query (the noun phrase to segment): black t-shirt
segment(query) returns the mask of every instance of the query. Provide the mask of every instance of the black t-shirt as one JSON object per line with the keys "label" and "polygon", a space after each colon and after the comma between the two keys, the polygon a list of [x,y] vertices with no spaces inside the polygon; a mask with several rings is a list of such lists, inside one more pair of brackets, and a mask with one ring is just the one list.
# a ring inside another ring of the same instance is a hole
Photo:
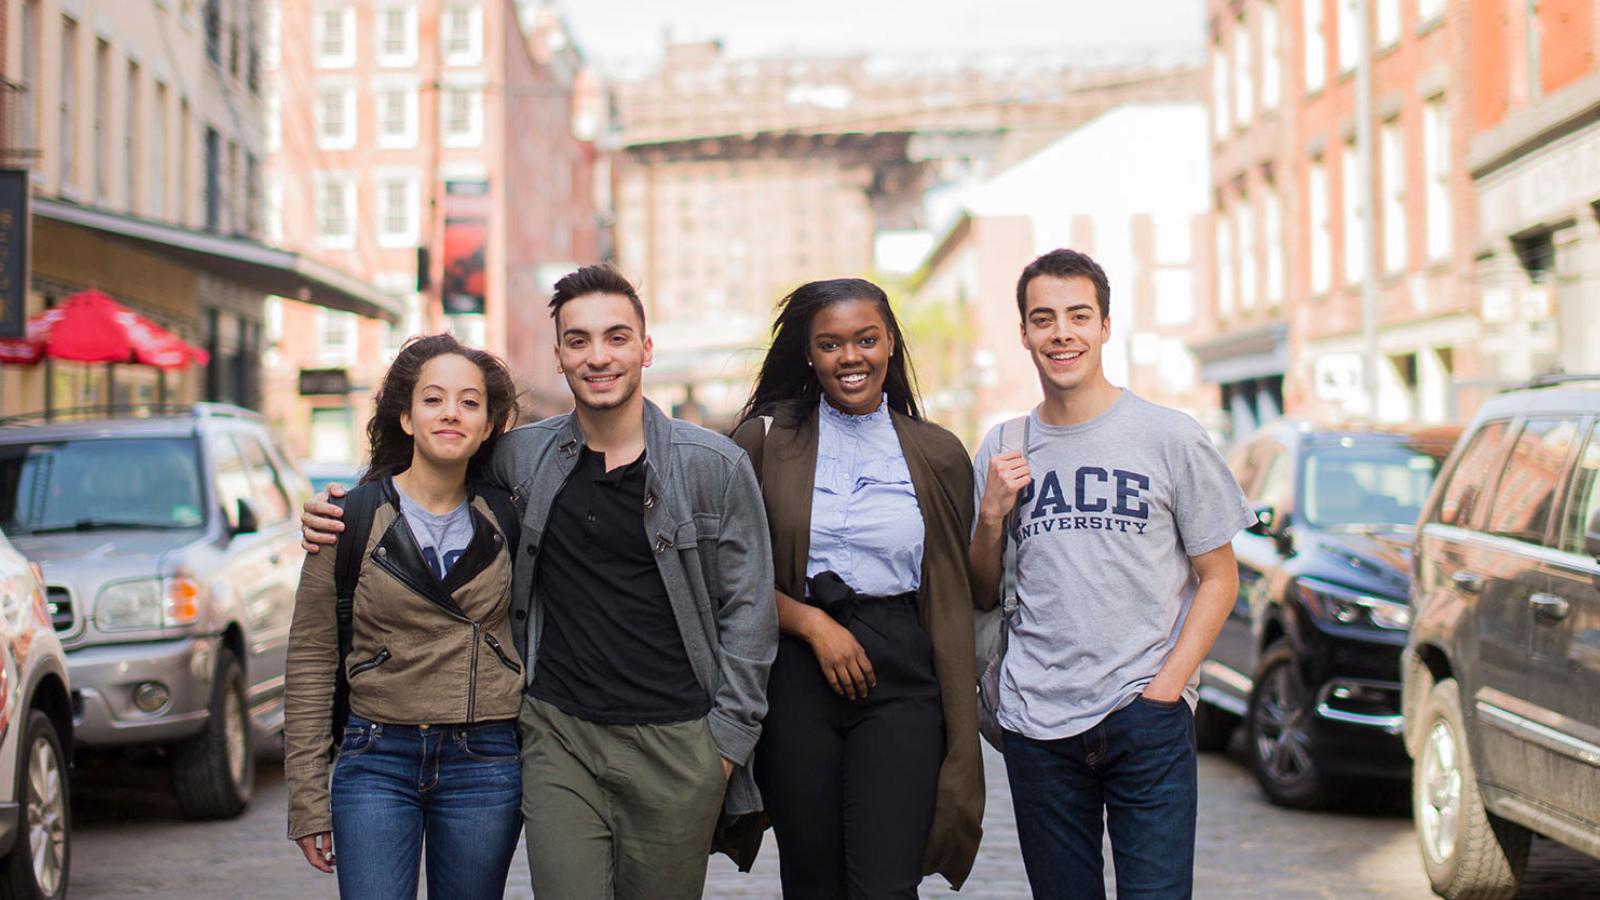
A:
{"label": "black t-shirt", "polygon": [[531,692],[535,697],[581,719],[608,724],[658,724],[699,719],[708,713],[711,701],[694,674],[644,527],[645,457],[607,473],[603,454],[584,449],[570,478],[553,501],[539,559],[536,587],[545,611]]}

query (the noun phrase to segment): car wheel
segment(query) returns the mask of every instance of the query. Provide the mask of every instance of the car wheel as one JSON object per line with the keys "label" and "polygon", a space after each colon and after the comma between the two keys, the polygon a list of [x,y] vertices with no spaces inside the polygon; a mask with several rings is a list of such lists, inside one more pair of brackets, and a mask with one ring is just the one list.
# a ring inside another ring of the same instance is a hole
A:
{"label": "car wheel", "polygon": [[1200,753],[1218,753],[1225,752],[1239,723],[1239,718],[1233,714],[1202,700],[1196,705],[1194,718],[1197,749]]}
{"label": "car wheel", "polygon": [[1322,806],[1326,800],[1324,777],[1316,764],[1310,729],[1314,714],[1311,692],[1304,680],[1299,662],[1288,644],[1280,642],[1269,648],[1258,668],[1250,698],[1246,722],[1251,769],[1264,793],[1273,803],[1287,807],[1312,808]]}
{"label": "car wheel", "polygon": [[251,728],[242,669],[231,651],[224,648],[219,650],[213,694],[205,727],[201,734],[175,747],[172,756],[174,790],[180,814],[189,819],[234,818],[246,808],[253,792],[255,769],[251,740]]}
{"label": "car wheel", "polygon": [[1494,900],[1513,897],[1526,865],[1532,836],[1528,829],[1495,816],[1484,808],[1465,738],[1457,681],[1446,678],[1433,687],[1422,714],[1421,741],[1413,760],[1413,819],[1427,873],[1435,893],[1452,900]]}
{"label": "car wheel", "polygon": [[32,710],[29,714],[24,742],[20,745],[17,843],[3,863],[3,873],[0,877],[0,897],[10,900],[43,900],[66,897],[70,862],[70,809],[67,773],[61,743],[53,723],[42,711]]}

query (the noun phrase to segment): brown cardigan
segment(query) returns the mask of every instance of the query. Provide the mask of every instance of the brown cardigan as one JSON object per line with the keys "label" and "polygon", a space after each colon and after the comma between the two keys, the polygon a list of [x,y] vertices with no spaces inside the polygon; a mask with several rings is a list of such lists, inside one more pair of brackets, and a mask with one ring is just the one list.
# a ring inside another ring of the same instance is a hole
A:
{"label": "brown cardigan", "polygon": [[[957,890],[969,874],[980,842],[985,791],[977,728],[972,611],[967,551],[974,507],[973,472],[966,450],[955,436],[943,428],[895,412],[891,416],[912,480],[925,525],[923,570],[918,600],[921,619],[933,642],[935,671],[940,683],[946,730],[946,754],[940,770],[935,813],[925,852],[923,873],[942,873]],[[733,436],[750,457],[762,486],[772,540],[776,588],[792,597],[803,598],[818,442],[818,411],[815,407],[795,428],[774,420],[769,433],[760,417],[750,419]]]}

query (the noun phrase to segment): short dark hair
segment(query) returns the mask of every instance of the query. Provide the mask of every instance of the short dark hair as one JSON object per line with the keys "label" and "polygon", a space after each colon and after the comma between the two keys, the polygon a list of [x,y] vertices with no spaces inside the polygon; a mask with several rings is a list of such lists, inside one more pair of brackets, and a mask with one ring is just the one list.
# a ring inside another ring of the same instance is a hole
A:
{"label": "short dark hair", "polygon": [[1096,298],[1103,319],[1109,318],[1110,289],[1107,277],[1102,267],[1086,254],[1074,250],[1062,248],[1047,252],[1030,262],[1024,269],[1017,284],[1016,297],[1020,317],[1026,322],[1027,312],[1027,290],[1030,282],[1040,276],[1060,278],[1081,277],[1088,278],[1094,286]]}
{"label": "short dark hair", "polygon": [[623,296],[629,299],[638,317],[643,332],[645,323],[645,311],[635,286],[614,266],[608,263],[600,263],[582,267],[556,281],[549,305],[552,318],[557,318],[560,310],[566,303],[578,298],[595,294],[611,294]]}

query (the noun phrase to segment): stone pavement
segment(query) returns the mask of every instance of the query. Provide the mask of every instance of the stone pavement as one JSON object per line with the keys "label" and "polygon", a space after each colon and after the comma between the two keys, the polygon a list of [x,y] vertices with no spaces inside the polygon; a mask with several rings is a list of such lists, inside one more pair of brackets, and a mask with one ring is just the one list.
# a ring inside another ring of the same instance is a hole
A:
{"label": "stone pavement", "polygon": [[[157,897],[177,900],[304,900],[337,896],[332,878],[311,870],[284,836],[286,792],[279,765],[262,762],[256,800],[245,816],[229,822],[191,823],[178,820],[167,790],[166,770],[153,766],[98,764],[75,773],[71,894],[75,899]],[[1201,898],[1429,898],[1404,798],[1378,788],[1338,812],[1303,813],[1267,805],[1238,758],[1205,756],[1200,765],[1200,825],[1197,848],[1196,895]],[[922,898],[963,897],[1002,900],[1029,897],[1017,846],[1002,763],[992,753],[986,757],[989,785],[984,844],[967,887],[954,896],[940,878],[926,880]],[[1542,839],[1537,841],[1528,886],[1520,896],[1548,900],[1600,896],[1600,862]],[[752,873],[741,874],[721,856],[712,861],[706,896],[717,898],[778,898],[776,848],[770,836]],[[530,899],[524,856],[518,852],[506,897]]]}

